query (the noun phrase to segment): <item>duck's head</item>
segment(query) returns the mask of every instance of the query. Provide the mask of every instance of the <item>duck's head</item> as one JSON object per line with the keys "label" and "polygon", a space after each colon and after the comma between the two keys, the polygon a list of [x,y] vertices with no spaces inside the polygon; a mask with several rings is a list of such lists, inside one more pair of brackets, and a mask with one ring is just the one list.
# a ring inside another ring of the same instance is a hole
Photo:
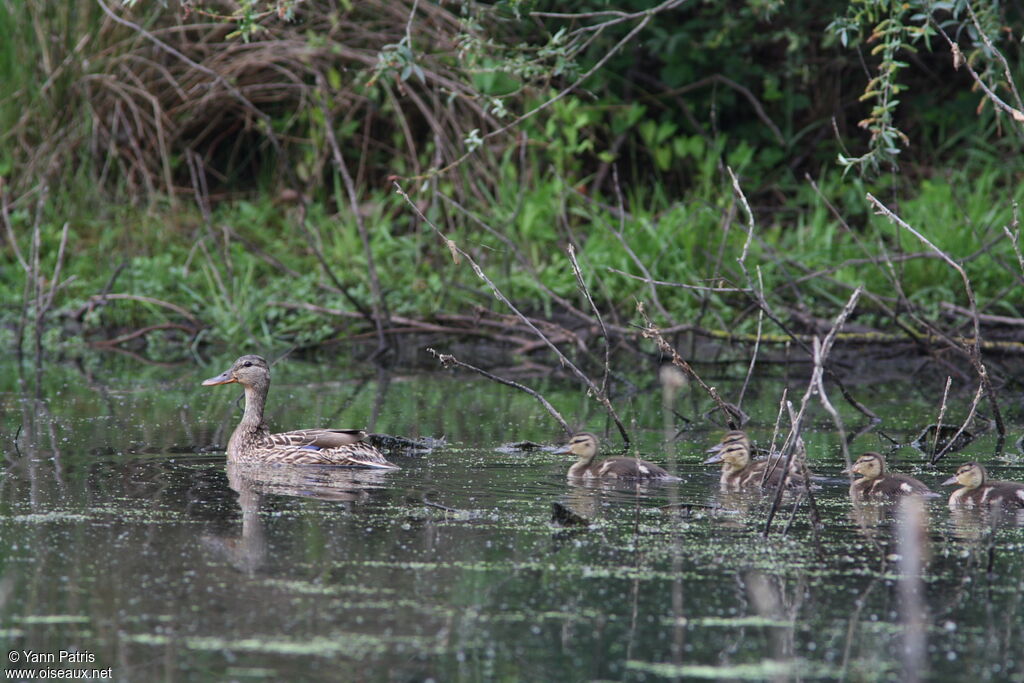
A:
{"label": "duck's head", "polygon": [[596,456],[598,445],[598,439],[593,433],[581,432],[572,436],[566,444],[556,450],[555,453],[560,454],[571,454],[575,455],[582,460],[589,460]]}
{"label": "duck's head", "polygon": [[959,484],[969,489],[973,489],[977,488],[985,483],[987,476],[985,468],[980,464],[976,462],[969,462],[960,466],[952,477],[942,482],[943,486]]}
{"label": "duck's head", "polygon": [[854,473],[862,475],[865,479],[873,479],[878,478],[884,475],[886,471],[886,467],[884,457],[880,454],[876,452],[868,452],[861,455],[853,464],[849,469],[842,471],[845,473]]}
{"label": "duck's head", "polygon": [[202,386],[211,386],[232,383],[239,383],[247,387],[252,386],[269,385],[269,378],[270,374],[269,367],[265,359],[257,355],[246,355],[237,359],[228,370],[217,376],[202,381]]}
{"label": "duck's head", "polygon": [[720,442],[706,451],[712,454],[703,464],[715,464],[723,461],[735,468],[742,469],[749,464],[752,446],[751,441],[745,432],[737,430],[726,432]]}

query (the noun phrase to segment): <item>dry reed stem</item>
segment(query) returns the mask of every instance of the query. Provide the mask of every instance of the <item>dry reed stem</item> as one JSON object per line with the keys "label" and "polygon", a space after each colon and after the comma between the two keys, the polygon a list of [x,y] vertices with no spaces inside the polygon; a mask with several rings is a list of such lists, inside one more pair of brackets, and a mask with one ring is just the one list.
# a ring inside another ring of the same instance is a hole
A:
{"label": "dry reed stem", "polygon": [[22,253],[13,232],[13,227],[10,220],[10,212],[9,199],[4,179],[0,176],[0,218],[2,218],[4,225],[6,237],[11,249],[23,271],[27,274],[29,270],[29,265]]}
{"label": "dry reed stem", "polygon": [[429,220],[396,181],[394,185],[398,194],[409,204],[422,221],[430,227],[454,256],[457,254],[467,262],[478,277],[486,283],[496,298],[512,311],[558,358],[562,365],[570,370],[590,391],[592,396],[603,406],[618,428],[627,447],[631,442],[629,434],[606,394],[561,351],[538,327],[513,304],[487,275],[471,255],[446,236],[433,222]]}
{"label": "dry reed stem", "polygon": [[567,436],[573,435],[573,430],[557,410],[538,392],[522,384],[493,374],[482,369],[458,360],[454,355],[441,353],[432,348],[426,350],[432,355],[446,368],[457,366],[476,373],[490,380],[516,389],[524,392],[536,399],[555,420],[560,424]]}

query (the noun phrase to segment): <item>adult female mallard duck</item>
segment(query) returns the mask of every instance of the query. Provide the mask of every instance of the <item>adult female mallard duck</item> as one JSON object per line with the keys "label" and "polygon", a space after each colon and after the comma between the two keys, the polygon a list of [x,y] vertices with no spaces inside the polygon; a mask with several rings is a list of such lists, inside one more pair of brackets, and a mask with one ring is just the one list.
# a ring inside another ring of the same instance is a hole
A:
{"label": "adult female mallard duck", "polygon": [[245,409],[241,420],[229,440],[227,454],[228,462],[256,464],[333,465],[341,466],[398,469],[373,446],[363,441],[366,431],[349,429],[308,429],[271,434],[263,418],[265,402],[270,386],[270,370],[265,360],[256,354],[239,357],[226,372],[201,382],[205,386],[238,383],[243,386],[245,394]]}
{"label": "adult female mallard duck", "polygon": [[988,480],[986,468],[976,462],[969,462],[960,466],[954,475],[941,484],[945,486],[959,484],[963,487],[950,494],[949,506],[962,506],[966,507],[999,505],[1024,508],[1024,483]]}
{"label": "adult female mallard duck", "polygon": [[720,483],[722,488],[734,490],[759,487],[776,488],[785,474],[787,488],[798,488],[804,486],[804,478],[801,473],[802,462],[806,455],[803,450],[802,441],[798,441],[798,451],[791,460],[787,475],[784,470],[784,458],[778,455],[772,455],[767,458],[756,460],[752,458],[753,446],[749,437],[744,431],[733,430],[726,433],[719,443],[709,448],[707,452],[712,454],[703,464],[711,464],[722,463]]}
{"label": "adult female mallard duck", "polygon": [[580,459],[570,467],[567,476],[571,478],[639,479],[677,480],[677,478],[659,466],[639,458],[623,457],[608,458],[600,462],[594,462],[598,449],[598,438],[591,433],[583,432],[573,435],[567,444],[554,451],[559,454],[574,454]]}
{"label": "adult female mallard duck", "polygon": [[877,498],[891,498],[909,494],[928,495],[935,495],[924,483],[917,479],[908,475],[887,472],[884,456],[876,452],[866,452],[859,457],[845,473],[853,473],[863,475],[851,484],[850,491],[851,496],[858,499]]}

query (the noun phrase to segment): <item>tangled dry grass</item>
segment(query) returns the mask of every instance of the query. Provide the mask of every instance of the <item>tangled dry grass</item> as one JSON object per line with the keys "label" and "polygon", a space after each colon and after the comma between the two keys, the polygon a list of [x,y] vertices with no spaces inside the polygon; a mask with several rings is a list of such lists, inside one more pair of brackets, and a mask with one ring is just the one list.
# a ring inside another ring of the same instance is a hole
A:
{"label": "tangled dry grass", "polygon": [[277,182],[298,192],[320,183],[331,155],[324,141],[323,121],[331,119],[346,145],[360,151],[360,180],[384,183],[386,174],[421,175],[425,158],[436,168],[451,163],[463,153],[469,131],[488,131],[499,127],[459,53],[465,43],[482,39],[456,8],[407,0],[369,0],[346,9],[343,2],[320,0],[293,3],[288,21],[273,12],[257,16],[244,40],[231,16],[235,3],[204,4],[202,13],[188,3],[138,3],[130,8],[99,0],[75,10],[42,0],[32,0],[24,11],[6,8],[23,29],[54,38],[23,46],[19,58],[35,66],[33,75],[13,96],[25,104],[3,137],[17,150],[18,194],[34,182],[58,182],[69,173],[88,173],[97,187],[123,197],[192,194],[201,175],[214,193],[240,179],[252,180],[272,167]]}

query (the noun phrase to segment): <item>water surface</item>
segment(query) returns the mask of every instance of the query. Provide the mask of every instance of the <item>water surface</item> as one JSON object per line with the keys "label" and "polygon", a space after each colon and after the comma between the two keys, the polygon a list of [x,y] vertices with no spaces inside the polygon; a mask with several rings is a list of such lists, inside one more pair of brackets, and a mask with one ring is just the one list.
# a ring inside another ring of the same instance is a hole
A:
{"label": "water surface", "polygon": [[[848,500],[837,437],[828,419],[813,413],[807,439],[814,469],[825,477],[816,499],[825,527],[817,550],[803,505],[790,520],[791,498],[768,540],[762,536],[767,506],[762,496],[719,493],[716,472],[699,464],[721,431],[700,417],[708,407],[702,396],[683,395],[674,406],[691,424],[662,411],[660,391],[639,378],[640,394],[619,402],[645,457],[668,466],[682,481],[648,486],[573,485],[565,480],[566,456],[501,450],[502,444],[523,439],[552,443],[559,430],[531,398],[491,383],[449,374],[345,376],[344,372],[290,361],[277,367],[267,415],[273,427],[364,426],[396,435],[447,437],[447,446],[424,457],[394,456],[399,472],[372,472],[327,468],[240,469],[226,466],[221,450],[239,414],[235,388],[197,386],[221,366],[151,368],[101,359],[92,365],[47,368],[38,395],[19,386],[10,367],[0,401],[6,463],[0,474],[0,639],[5,653],[85,652],[118,680],[646,680],[687,679],[859,680],[958,679],[968,670],[979,680],[1024,680],[1024,531],[1021,520],[950,514],[943,499],[927,501],[926,557],[915,610],[902,590],[893,512],[877,506],[855,513]],[[905,385],[871,388],[871,407],[890,411],[882,432],[906,442],[937,410]],[[923,468],[917,451],[902,447],[889,458],[934,486],[968,456],[990,461],[1001,477],[1024,479],[1012,456],[994,459],[992,438],[982,438],[935,469]],[[602,411],[575,388],[552,381],[534,383],[576,425],[600,432],[606,427]],[[767,443],[784,380],[757,380],[748,404],[756,440]],[[587,521],[587,526],[563,527],[551,522],[553,503]],[[856,438],[853,452],[883,449],[889,442],[874,431]]]}

